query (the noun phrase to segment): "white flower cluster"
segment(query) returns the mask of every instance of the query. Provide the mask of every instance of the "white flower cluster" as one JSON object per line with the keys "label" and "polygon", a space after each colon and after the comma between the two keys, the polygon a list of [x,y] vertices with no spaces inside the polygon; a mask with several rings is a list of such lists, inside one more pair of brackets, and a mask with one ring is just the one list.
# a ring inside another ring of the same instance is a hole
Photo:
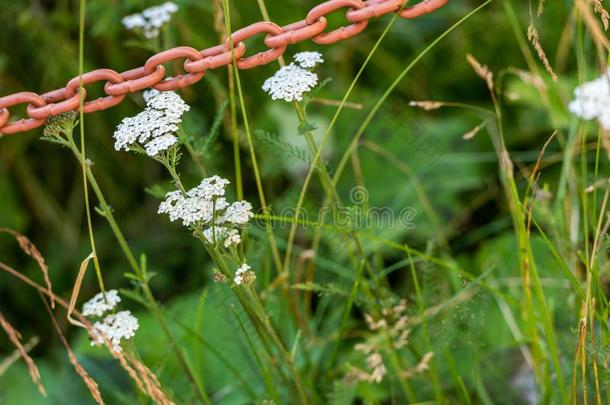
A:
{"label": "white flower cluster", "polygon": [[307,70],[308,68],[312,68],[323,62],[322,54],[318,52],[301,52],[294,55],[294,61],[297,63],[292,63],[279,69],[275,74],[264,82],[262,89],[271,96],[273,100],[280,99],[289,102],[302,100],[304,94],[312,90],[318,83],[318,76],[314,73]]}
{"label": "white flower cluster", "polygon": [[158,36],[162,26],[171,19],[171,14],[175,13],[178,9],[177,5],[172,2],[166,2],[164,4],[146,9],[140,13],[138,13],[124,17],[122,20],[123,25],[129,30],[142,30],[145,37],[150,39]]}
{"label": "white flower cluster", "polygon": [[298,53],[293,56],[294,61],[302,68],[312,68],[324,62],[322,54],[318,52],[310,51],[306,51]]}
{"label": "white flower cluster", "polygon": [[161,93],[160,91],[153,88],[151,88],[143,91],[142,95],[145,102],[148,103],[148,101]]}
{"label": "white flower cluster", "polygon": [[[106,339],[111,343],[114,351],[119,353],[122,349],[120,344],[123,339],[129,339],[133,337],[139,326],[137,318],[132,315],[130,311],[122,311],[107,316],[101,321],[95,322],[91,331],[91,345],[100,345],[104,344]],[[121,300],[116,289],[97,294],[83,305],[82,314],[88,316],[100,317],[109,311],[113,310]]]}
{"label": "white flower cluster", "polygon": [[118,125],[114,133],[115,145],[115,150],[129,150],[132,145],[137,144],[141,145],[149,156],[154,156],[176,144],[179,140],[174,134],[178,129],[183,113],[191,109],[175,92],[160,92],[147,100],[147,105],[146,109],[133,117],[127,117]]}
{"label": "white flower cluster", "polygon": [[569,111],[575,115],[584,119],[589,120],[596,118],[604,129],[610,130],[610,68],[606,75],[601,76],[592,81],[584,83],[575,89],[574,94],[575,98],[569,104]]}
{"label": "white flower cluster", "polygon": [[234,279],[235,284],[240,285],[242,284],[244,280],[243,275],[251,269],[251,268],[248,264],[244,263],[237,269]]}
{"label": "white flower cluster", "polygon": [[237,270],[233,280],[236,285],[248,284],[255,280],[256,276],[254,272],[250,271],[251,267],[247,264],[243,263]]}
{"label": "white flower cluster", "polygon": [[203,235],[208,243],[215,244],[222,241],[226,248],[240,243],[241,239],[237,227],[246,224],[253,216],[251,204],[246,201],[228,202],[225,197],[225,188],[229,181],[218,176],[213,176],[203,180],[198,186],[184,193],[177,191],[173,191],[166,194],[165,199],[159,206],[158,214],[168,214],[171,221],[182,220],[183,225],[187,227],[198,225],[203,227]]}
{"label": "white flower cluster", "polygon": [[99,345],[104,344],[106,339],[111,343],[115,352],[121,352],[122,350],[120,344],[122,340],[127,340],[133,337],[139,326],[138,320],[132,315],[130,311],[121,311],[117,313],[109,315],[101,322],[96,322],[93,326],[91,345]]}
{"label": "white flower cluster", "polygon": [[275,100],[280,99],[289,102],[297,100],[300,101],[303,99],[303,94],[312,90],[318,84],[318,76],[314,73],[308,71],[292,63],[281,68],[271,77],[266,80],[261,88],[266,92]]}
{"label": "white flower cluster", "polygon": [[118,290],[109,290],[105,292],[101,292],[97,294],[83,305],[82,311],[82,315],[87,316],[101,316],[106,312],[111,310],[115,308],[118,303],[122,301],[118,294]]}

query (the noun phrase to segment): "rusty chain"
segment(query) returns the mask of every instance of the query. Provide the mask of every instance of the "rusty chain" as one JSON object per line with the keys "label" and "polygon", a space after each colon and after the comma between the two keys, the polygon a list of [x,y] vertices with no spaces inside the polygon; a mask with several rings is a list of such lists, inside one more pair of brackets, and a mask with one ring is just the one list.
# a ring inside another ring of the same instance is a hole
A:
{"label": "rusty chain", "polygon": [[[400,11],[400,17],[410,19],[435,11],[445,5],[449,0],[423,0],[413,6],[402,8],[408,0],[328,0],[311,9],[305,19],[282,27],[274,23],[266,21],[254,23],[233,33],[225,43],[200,51],[187,46],[181,46],[166,50],[151,56],[142,67],[119,73],[110,69],[97,69],[71,79],[64,87],[41,95],[31,92],[20,92],[0,98],[0,134],[11,134],[28,131],[43,125],[48,118],[70,111],[79,110],[82,96],[84,114],[107,109],[121,103],[127,94],[151,88],[163,91],[175,90],[195,83],[202,79],[206,71],[233,64],[234,57],[238,69],[249,69],[272,62],[282,56],[289,45],[308,40],[318,44],[331,44],[357,35],[366,28],[370,19]],[[347,7],[346,18],[350,24],[327,33],[327,15]],[[245,57],[246,49],[245,41],[260,34],[265,34],[264,45],[270,49]],[[87,102],[85,85],[105,81],[104,90],[106,96]],[[175,60],[184,60],[184,73],[166,79],[164,64]],[[11,123],[8,108],[26,103],[26,118]]]}

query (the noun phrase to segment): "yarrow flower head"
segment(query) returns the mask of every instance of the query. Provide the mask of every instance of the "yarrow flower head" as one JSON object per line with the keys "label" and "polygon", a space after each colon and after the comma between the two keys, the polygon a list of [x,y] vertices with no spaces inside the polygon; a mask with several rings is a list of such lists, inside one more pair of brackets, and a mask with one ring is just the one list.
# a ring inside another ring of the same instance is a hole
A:
{"label": "yarrow flower head", "polygon": [[143,148],[149,156],[154,157],[178,143],[178,139],[174,134],[179,129],[178,125],[182,120],[182,115],[190,108],[178,94],[171,92],[161,92],[148,98],[145,110],[133,117],[127,117],[118,125],[114,133],[115,145],[115,150],[129,150],[136,145]]}
{"label": "yarrow flower head", "polygon": [[322,54],[318,52],[312,51],[306,51],[295,54],[293,58],[298,65],[303,68],[311,68],[315,67],[319,64],[323,63],[324,61]]}
{"label": "yarrow flower head", "polygon": [[147,89],[142,92],[142,95],[145,102],[148,103],[149,100],[158,95],[162,92],[158,90],[153,88],[149,88],[151,89]]}
{"label": "yarrow flower head", "polygon": [[610,68],[607,73],[589,82],[584,83],[575,89],[574,94],[574,99],[569,104],[569,111],[575,115],[586,120],[597,119],[602,127],[607,130],[610,130]]}
{"label": "yarrow flower head", "polygon": [[122,301],[118,294],[118,290],[109,290],[105,292],[101,292],[97,294],[83,305],[82,311],[82,315],[87,316],[102,316],[106,312],[111,310],[115,308],[118,303]]}
{"label": "yarrow flower head", "polygon": [[185,227],[196,227],[200,229],[206,242],[215,245],[221,243],[227,248],[238,244],[242,241],[237,227],[247,224],[253,216],[251,204],[246,201],[228,202],[225,197],[225,187],[231,182],[216,175],[203,180],[198,186],[184,193],[178,190],[167,193],[158,210],[158,214],[168,214],[171,221],[181,220]]}
{"label": "yarrow flower head", "polygon": [[293,63],[281,68],[271,77],[265,81],[262,87],[263,91],[269,94],[273,100],[280,99],[289,102],[302,100],[304,94],[312,90],[318,83],[318,76],[315,74]]}
{"label": "yarrow flower head", "polygon": [[138,320],[132,315],[130,311],[122,311],[115,314],[107,316],[103,321],[97,322],[93,325],[91,345],[100,345],[105,343],[106,339],[113,345],[113,351],[118,352],[122,352],[121,342],[132,338],[139,327]]}
{"label": "yarrow flower head", "polygon": [[158,36],[162,26],[171,19],[171,14],[175,13],[178,9],[177,5],[172,2],[166,2],[166,3],[146,9],[140,13],[133,14],[125,17],[122,20],[123,25],[129,30],[141,30],[146,38],[150,39]]}
{"label": "yarrow flower head", "polygon": [[244,263],[237,269],[233,280],[236,285],[248,284],[252,282],[257,278],[254,272],[250,271],[251,267],[248,264]]}

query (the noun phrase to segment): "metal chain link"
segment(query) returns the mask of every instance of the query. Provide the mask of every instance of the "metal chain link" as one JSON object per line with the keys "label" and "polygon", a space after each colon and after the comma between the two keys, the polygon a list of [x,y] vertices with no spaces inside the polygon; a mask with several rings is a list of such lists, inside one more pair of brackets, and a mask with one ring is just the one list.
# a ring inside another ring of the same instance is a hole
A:
{"label": "metal chain link", "polygon": [[[62,88],[41,95],[31,92],[20,92],[0,98],[0,134],[11,134],[28,131],[44,124],[48,118],[70,111],[79,110],[82,96],[84,114],[107,109],[121,103],[127,94],[151,88],[163,91],[173,90],[194,84],[203,78],[207,70],[214,69],[232,64],[235,59],[238,69],[249,69],[270,63],[283,55],[289,45],[309,40],[319,44],[330,44],[347,39],[362,32],[367,26],[370,19],[402,10],[399,17],[410,19],[433,12],[447,4],[448,0],[423,0],[413,6],[401,8],[408,0],[328,0],[311,9],[305,19],[282,27],[274,23],[266,21],[254,23],[231,34],[225,43],[200,51],[187,46],[180,46],[163,51],[150,57],[144,66],[120,73],[110,69],[98,69],[73,78]],[[328,14],[347,7],[346,18],[350,24],[326,33]],[[246,52],[245,41],[260,34],[265,34],[264,43],[268,49],[251,56],[244,56]],[[87,93],[84,87],[96,82],[105,82],[104,89],[106,96],[86,102]],[[166,79],[164,64],[176,60],[184,60],[183,66],[185,73]],[[8,108],[26,103],[27,118],[11,122]]]}

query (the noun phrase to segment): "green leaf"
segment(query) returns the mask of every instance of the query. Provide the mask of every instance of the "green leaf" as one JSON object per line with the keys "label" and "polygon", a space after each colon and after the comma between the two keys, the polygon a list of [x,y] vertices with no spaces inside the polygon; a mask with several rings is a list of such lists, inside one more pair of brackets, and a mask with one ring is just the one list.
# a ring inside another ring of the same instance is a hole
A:
{"label": "green leaf", "polygon": [[220,133],[220,128],[224,114],[228,105],[228,101],[225,101],[220,108],[216,113],[209,133],[206,139],[205,143],[201,149],[201,153],[208,153],[211,146],[218,137]]}
{"label": "green leaf", "polygon": [[300,135],[303,135],[314,130],[318,129],[318,125],[314,123],[308,122],[301,122],[298,127],[298,131]]}

